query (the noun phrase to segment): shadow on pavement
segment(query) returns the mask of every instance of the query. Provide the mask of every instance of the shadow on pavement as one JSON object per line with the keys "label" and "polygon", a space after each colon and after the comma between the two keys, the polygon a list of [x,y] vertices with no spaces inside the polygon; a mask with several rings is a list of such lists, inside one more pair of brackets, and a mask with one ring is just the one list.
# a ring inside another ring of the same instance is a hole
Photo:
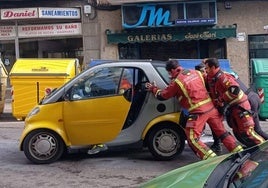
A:
{"label": "shadow on pavement", "polygon": [[0,115],[0,122],[10,122],[17,121],[17,119],[12,116],[12,113],[4,113]]}

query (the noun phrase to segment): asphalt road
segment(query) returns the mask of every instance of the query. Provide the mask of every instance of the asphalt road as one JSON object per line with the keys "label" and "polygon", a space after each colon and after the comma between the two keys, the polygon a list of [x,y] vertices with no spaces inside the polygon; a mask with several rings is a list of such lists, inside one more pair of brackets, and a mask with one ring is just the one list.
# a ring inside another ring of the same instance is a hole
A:
{"label": "asphalt road", "polygon": [[66,156],[54,163],[43,165],[37,165],[33,164],[27,159],[22,151],[19,151],[19,138],[24,126],[24,122],[15,120],[12,116],[10,102],[5,107],[5,112],[0,117],[0,188],[27,188],[32,187],[45,188],[49,187],[58,188],[123,188],[135,188],[147,181],[155,177],[171,170],[199,160],[187,146],[182,155],[178,156],[175,160],[169,161],[156,161],[147,150],[131,150],[127,149],[117,150],[111,150],[94,156],[80,153]]}
{"label": "asphalt road", "polygon": [[[86,154],[75,154],[69,155],[52,164],[42,165],[35,165],[28,161],[23,152],[19,151],[18,145],[19,143],[19,138],[23,128],[24,122],[15,120],[11,114],[11,105],[7,102],[4,113],[0,117],[0,188],[23,188],[34,187],[45,188],[49,187],[62,188],[121,188],[135,188],[147,181],[166,172],[199,160],[187,145],[183,153],[174,160],[170,161],[156,161],[147,150],[121,150],[105,152],[94,156],[90,156]],[[207,127],[205,131],[206,135],[200,138],[208,144],[212,144],[211,130]],[[261,123],[264,130],[268,133],[268,121],[262,121]]]}

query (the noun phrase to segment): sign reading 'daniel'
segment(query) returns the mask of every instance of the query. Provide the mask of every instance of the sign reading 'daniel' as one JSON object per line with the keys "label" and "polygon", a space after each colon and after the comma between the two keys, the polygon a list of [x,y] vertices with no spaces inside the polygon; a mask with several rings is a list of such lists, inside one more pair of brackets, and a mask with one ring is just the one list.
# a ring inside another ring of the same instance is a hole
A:
{"label": "sign reading 'daniel'", "polygon": [[80,14],[80,9],[78,8],[56,8],[40,7],[39,10],[39,18],[49,18],[72,19],[80,19],[81,15]]}
{"label": "sign reading 'daniel'", "polygon": [[37,8],[18,8],[16,9],[1,9],[1,19],[3,20],[20,19],[25,19],[38,18],[38,13]]}

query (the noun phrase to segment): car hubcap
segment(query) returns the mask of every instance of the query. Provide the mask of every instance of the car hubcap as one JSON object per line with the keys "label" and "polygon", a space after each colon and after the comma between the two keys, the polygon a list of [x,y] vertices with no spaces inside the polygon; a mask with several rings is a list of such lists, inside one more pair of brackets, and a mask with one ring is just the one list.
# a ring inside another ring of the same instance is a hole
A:
{"label": "car hubcap", "polygon": [[167,153],[175,150],[176,148],[177,143],[177,139],[175,133],[172,132],[174,131],[168,130],[162,130],[157,136],[155,140],[155,143],[158,149],[162,152]]}
{"label": "car hubcap", "polygon": [[50,135],[46,134],[40,134],[33,138],[32,141],[31,148],[31,152],[37,157],[47,158],[52,157],[56,150],[56,142],[55,138]]}

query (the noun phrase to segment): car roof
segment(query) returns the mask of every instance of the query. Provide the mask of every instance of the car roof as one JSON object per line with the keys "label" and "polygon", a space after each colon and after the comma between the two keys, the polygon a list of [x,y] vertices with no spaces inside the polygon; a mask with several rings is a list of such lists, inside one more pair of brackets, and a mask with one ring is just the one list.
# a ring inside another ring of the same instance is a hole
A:
{"label": "car roof", "polygon": [[[94,59],[93,59],[88,63],[86,65],[86,69],[94,66],[99,64],[110,63],[117,63],[121,62],[126,63],[139,63],[137,62],[144,63],[150,63],[155,66],[165,66],[165,61],[156,60],[148,59],[128,59],[112,60]],[[201,63],[202,59],[172,59],[178,61],[181,66],[186,69],[195,69],[195,66]],[[227,59],[218,59],[222,70],[228,72],[233,72],[231,66],[230,61]]]}
{"label": "car roof", "polygon": [[126,59],[122,60],[93,60],[89,63],[86,65],[86,69],[99,65],[107,64],[111,64],[128,63],[124,65],[130,64],[129,65],[135,64],[139,63],[137,64],[144,64],[142,63],[146,64],[148,63],[153,65],[154,66],[165,66],[165,62],[163,61],[158,60],[138,59]]}

